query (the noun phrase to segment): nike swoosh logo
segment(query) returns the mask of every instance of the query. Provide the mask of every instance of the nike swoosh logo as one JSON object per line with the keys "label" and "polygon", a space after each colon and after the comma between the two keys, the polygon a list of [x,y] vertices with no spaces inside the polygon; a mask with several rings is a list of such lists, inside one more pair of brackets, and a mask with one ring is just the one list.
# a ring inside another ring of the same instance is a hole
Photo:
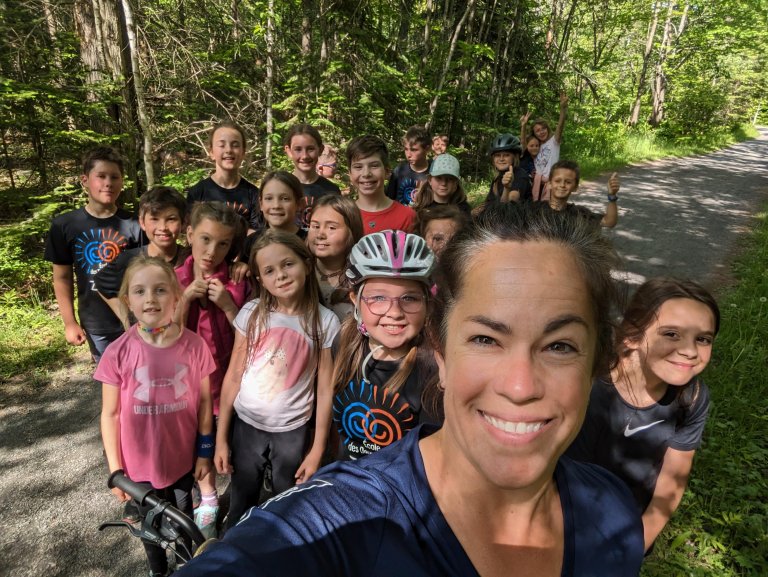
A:
{"label": "nike swoosh logo", "polygon": [[629,437],[639,432],[650,428],[660,423],[664,422],[664,420],[661,420],[645,425],[634,428],[630,428],[628,423],[624,431],[624,436]]}

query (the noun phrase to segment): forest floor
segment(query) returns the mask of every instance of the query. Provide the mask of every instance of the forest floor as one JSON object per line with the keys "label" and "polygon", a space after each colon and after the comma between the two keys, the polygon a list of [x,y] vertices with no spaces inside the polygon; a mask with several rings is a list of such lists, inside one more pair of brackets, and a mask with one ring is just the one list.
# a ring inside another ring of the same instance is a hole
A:
{"label": "forest floor", "polygon": [[[99,432],[100,386],[91,379],[92,368],[86,349],[79,349],[72,364],[56,368],[45,382],[24,376],[3,385],[0,396],[0,576],[37,576],[64,577],[97,576],[136,577],[146,574],[143,550],[139,542],[120,530],[97,531],[100,522],[119,519],[122,510],[106,487],[107,471],[103,460]],[[631,286],[655,275],[685,276],[700,280],[717,291],[730,281],[730,262],[739,251],[739,242],[754,223],[754,216],[768,197],[768,129],[761,129],[760,137],[707,155],[660,160],[621,169],[620,222],[610,234],[625,261],[627,271],[621,278]],[[575,201],[600,211],[603,205],[607,174],[593,182],[584,182]]]}

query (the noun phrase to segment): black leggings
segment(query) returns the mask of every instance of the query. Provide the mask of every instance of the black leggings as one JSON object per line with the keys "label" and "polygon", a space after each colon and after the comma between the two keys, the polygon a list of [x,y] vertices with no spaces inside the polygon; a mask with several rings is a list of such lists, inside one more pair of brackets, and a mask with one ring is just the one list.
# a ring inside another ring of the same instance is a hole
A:
{"label": "black leggings", "polygon": [[[168,487],[161,489],[154,489],[159,498],[167,501],[191,519],[193,518],[193,512],[191,492],[194,481],[194,475],[190,472]],[[168,564],[165,550],[158,546],[142,540],[148,560],[150,571],[162,574],[166,573],[168,569]],[[184,535],[183,540],[184,544],[191,553],[191,541]],[[152,508],[139,506],[142,517]],[[151,487],[150,483],[139,483],[144,486]]]}
{"label": "black leggings", "polygon": [[234,471],[231,476],[230,506],[227,524],[227,529],[233,527],[248,509],[257,505],[263,481],[265,467],[270,463],[272,468],[272,482],[275,495],[295,486],[295,474],[303,459],[309,424],[305,424],[291,431],[272,433],[260,430],[241,420],[235,412],[231,438],[231,464]]}

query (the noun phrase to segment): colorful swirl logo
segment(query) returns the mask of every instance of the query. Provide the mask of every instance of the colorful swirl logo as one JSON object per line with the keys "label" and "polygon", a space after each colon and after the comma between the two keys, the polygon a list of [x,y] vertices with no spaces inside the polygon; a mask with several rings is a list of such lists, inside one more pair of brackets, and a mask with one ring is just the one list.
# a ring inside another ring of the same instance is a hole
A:
{"label": "colorful swirl logo", "polygon": [[358,385],[352,380],[348,387],[334,398],[334,419],[337,423],[339,432],[345,446],[355,445],[354,453],[368,454],[401,439],[404,433],[411,429],[417,422],[409,403],[399,393],[390,391],[383,387],[379,387],[364,380]]}
{"label": "colorful swirl logo", "polygon": [[110,229],[91,229],[82,233],[75,243],[75,254],[77,262],[89,273],[96,272],[104,265],[115,260],[127,243],[126,238],[117,231]]}

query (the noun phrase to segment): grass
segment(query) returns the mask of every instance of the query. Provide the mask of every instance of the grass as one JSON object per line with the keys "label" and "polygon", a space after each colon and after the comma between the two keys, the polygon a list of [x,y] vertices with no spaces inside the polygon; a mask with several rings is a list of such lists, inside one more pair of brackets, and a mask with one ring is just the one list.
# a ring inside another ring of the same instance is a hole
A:
{"label": "grass", "polygon": [[689,488],[677,513],[658,541],[654,553],[646,562],[642,577],[707,576],[768,576],[768,394],[768,252],[768,213],[758,214],[758,225],[741,246],[749,247],[734,265],[735,286],[719,297],[722,315],[721,330],[716,340],[711,364],[703,376],[711,390],[712,406],[702,448],[697,452]]}
{"label": "grass", "polygon": [[593,178],[602,173],[635,163],[654,160],[665,157],[680,157],[709,152],[757,136],[758,132],[753,125],[744,124],[692,137],[665,138],[662,133],[641,127],[630,129],[620,125],[601,125],[598,129],[586,127],[578,127],[571,130],[566,129],[561,158],[570,158],[578,160],[583,179]]}
{"label": "grass", "polygon": [[0,383],[4,384],[13,380],[24,379],[34,382],[44,380],[48,371],[57,368],[70,359],[72,350],[65,341],[62,322],[38,300],[27,295],[24,299],[15,289],[5,290],[0,297],[0,319],[3,329],[0,333]]}

